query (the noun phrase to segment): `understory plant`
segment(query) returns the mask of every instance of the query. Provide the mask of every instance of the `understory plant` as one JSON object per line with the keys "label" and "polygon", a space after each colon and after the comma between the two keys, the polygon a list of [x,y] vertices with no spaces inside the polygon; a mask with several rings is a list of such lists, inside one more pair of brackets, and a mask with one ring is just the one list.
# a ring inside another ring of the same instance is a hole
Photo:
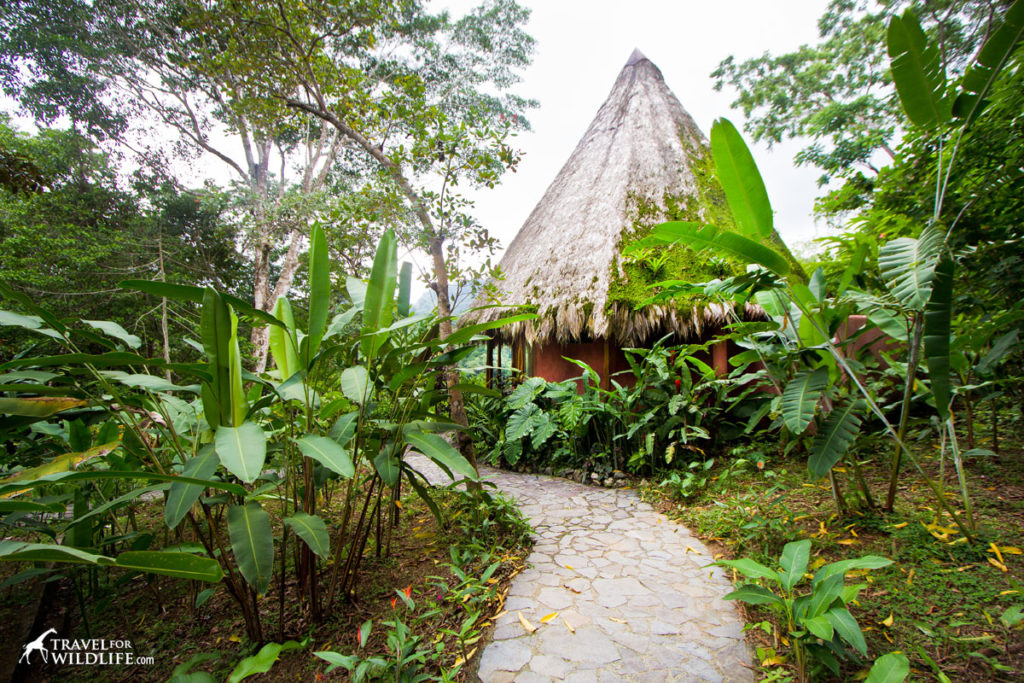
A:
{"label": "understory plant", "polygon": [[[285,298],[272,316],[235,297],[207,288],[143,281],[122,283],[129,289],[190,302],[199,309],[197,361],[172,363],[137,355],[138,339],[116,324],[103,321],[65,323],[10,289],[3,293],[29,313],[0,312],[0,324],[14,325],[57,342],[66,353],[46,356],[27,354],[4,363],[0,369],[15,377],[0,400],[6,434],[26,440],[26,428],[47,434],[39,422],[66,414],[69,451],[0,481],[0,507],[21,516],[3,520],[6,525],[29,521],[22,534],[60,540],[48,543],[9,541],[0,542],[0,560],[45,561],[155,573],[219,584],[234,599],[252,643],[266,642],[264,618],[276,606],[279,641],[286,637],[286,594],[291,590],[312,623],[321,622],[338,603],[351,601],[364,555],[387,556],[404,484],[440,516],[425,478],[402,458],[412,447],[477,490],[475,469],[441,434],[457,428],[442,412],[447,393],[435,389],[444,370],[474,349],[466,343],[478,332],[504,323],[468,327],[440,341],[433,315],[412,315],[409,307],[410,267],[398,274],[395,236],[389,232],[381,239],[368,283],[349,279],[344,303],[332,297],[325,236],[315,227],[310,242],[308,310],[300,322]],[[254,325],[268,325],[275,370],[259,376],[244,371],[239,325],[243,319]],[[131,503],[151,492],[163,497],[163,521],[174,537],[174,549],[149,550],[155,535],[135,525]],[[72,517],[39,514],[62,509],[73,502]],[[99,346],[101,353],[87,353],[84,345]],[[116,556],[97,551],[126,548]]]}
{"label": "understory plant", "polygon": [[741,363],[726,376],[720,376],[702,357],[709,356],[709,344],[670,345],[664,338],[649,348],[624,348],[630,370],[610,377],[608,389],[602,387],[598,374],[584,362],[567,358],[582,370],[579,378],[550,383],[539,377],[526,378],[504,398],[478,397],[471,406],[482,442],[491,443],[490,461],[512,467],[524,465],[534,468],[550,466],[591,471],[603,476],[619,469],[645,474],[677,468],[687,469],[692,461],[705,462],[709,452],[722,442],[748,432],[763,401],[752,381],[759,375],[748,373],[748,362]]}
{"label": "understory plant", "polygon": [[[810,560],[811,540],[806,539],[785,544],[776,568],[768,567],[751,559],[721,560],[713,564],[732,568],[754,582],[743,584],[724,598],[766,607],[775,615],[786,639],[790,640],[798,681],[812,680],[822,669],[840,676],[840,662],[846,660],[861,663],[848,648],[863,657],[867,657],[867,645],[860,627],[848,608],[867,583],[847,585],[845,579],[848,572],[882,568],[892,564],[891,560],[878,556],[868,556],[825,564],[816,570],[809,584],[804,583]],[[909,662],[903,654],[896,654],[879,660],[867,678],[873,681],[902,681],[909,671]],[[902,676],[895,675],[897,670],[902,670]]]}
{"label": "understory plant", "polygon": [[[951,341],[956,256],[949,243],[957,222],[942,223],[944,200],[959,146],[992,97],[1005,96],[992,90],[998,75],[1024,39],[1024,0],[1016,0],[994,24],[982,47],[958,83],[947,83],[940,45],[926,37],[912,11],[891,19],[887,39],[894,83],[910,124],[933,137],[937,170],[934,206],[929,220],[918,228],[918,237],[897,237],[878,249],[877,270],[888,292],[857,291],[852,285],[862,269],[870,267],[866,248],[857,251],[836,283],[827,283],[821,269],[808,277],[779,236],[762,178],[746,145],[732,123],[720,118],[712,127],[711,144],[717,174],[736,222],[736,233],[698,222],[670,222],[656,226],[651,236],[634,244],[635,250],[677,242],[693,248],[722,252],[756,266],[751,273],[707,286],[706,293],[743,303],[753,296],[772,319],[778,334],[790,337],[808,364],[780,388],[782,414],[789,430],[799,435],[815,420],[817,431],[808,457],[812,475],[830,477],[838,506],[842,498],[835,489],[834,467],[848,454],[869,414],[878,421],[893,441],[889,488],[883,506],[891,511],[903,459],[911,463],[934,493],[934,501],[970,542],[978,537],[963,469],[965,453],[960,447],[954,420]],[[859,367],[838,346],[839,323],[855,312],[867,314],[872,325],[887,332],[907,349],[901,368],[903,399],[895,422],[882,408],[879,396],[867,387]],[[940,485],[923,468],[905,439],[914,393],[927,369],[927,395],[956,470],[962,509],[959,513],[948,503]],[[675,285],[667,284],[660,295],[671,296]],[[961,367],[958,371],[967,378],[971,370]],[[858,477],[868,500],[871,495]]]}

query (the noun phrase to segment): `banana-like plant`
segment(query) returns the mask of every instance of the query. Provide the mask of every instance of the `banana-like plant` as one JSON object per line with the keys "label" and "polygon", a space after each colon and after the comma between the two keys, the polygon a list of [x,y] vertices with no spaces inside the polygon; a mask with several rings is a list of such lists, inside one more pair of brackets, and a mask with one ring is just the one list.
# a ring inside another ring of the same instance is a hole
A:
{"label": "banana-like plant", "polygon": [[[954,226],[940,226],[939,218],[959,144],[969,126],[983,110],[998,73],[1024,38],[1024,0],[1014,1],[955,88],[947,82],[939,46],[926,37],[912,11],[891,19],[886,39],[897,93],[912,125],[935,132],[939,145],[939,173],[933,217],[917,238],[894,239],[879,250],[879,268],[897,302],[911,315],[910,356],[905,382],[904,408],[898,429],[891,424],[833,342],[822,282],[807,278],[775,230],[770,205],[760,174],[741,136],[730,122],[721,119],[712,126],[711,143],[716,170],[737,225],[736,233],[697,223],[668,222],[655,227],[651,236],[636,245],[643,249],[657,243],[681,243],[695,249],[713,249],[765,269],[778,277],[783,289],[758,293],[759,304],[772,297],[774,307],[801,345],[826,349],[832,361],[821,360],[843,370],[862,395],[834,409],[816,438],[809,463],[813,474],[827,473],[855,440],[865,407],[882,420],[896,444],[887,507],[892,507],[901,457],[907,457],[924,476],[918,461],[904,443],[909,396],[922,355],[928,370],[932,398],[952,449],[961,483],[965,520],[948,507],[938,485],[926,477],[940,505],[968,538],[973,538],[974,524],[950,410],[952,395],[950,376],[950,327],[952,314],[954,259],[947,245]],[[783,394],[783,411],[786,424],[797,433],[805,429],[821,395],[820,374],[804,373],[791,380]],[[853,274],[848,267],[840,281],[840,295],[848,290]],[[942,144],[948,136],[955,141],[946,154]],[[865,253],[861,251],[850,267],[859,267]]]}
{"label": "banana-like plant", "polygon": [[[200,312],[201,363],[169,363],[131,353],[141,342],[114,323],[86,321],[89,331],[67,326],[16,293],[10,293],[31,315],[0,311],[0,324],[12,324],[62,341],[71,353],[48,357],[26,357],[3,366],[36,382],[17,382],[16,393],[0,400],[0,410],[23,424],[80,409],[100,410],[104,394],[113,396],[121,426],[110,443],[84,443],[80,449],[0,482],[0,510],[35,512],[48,511],[52,505],[25,497],[38,489],[65,490],[80,483],[143,484],[95,508],[74,491],[75,517],[52,531],[67,532],[63,545],[13,542],[0,545],[0,560],[57,561],[99,567],[114,567],[221,583],[240,608],[251,641],[264,641],[261,612],[276,578],[283,639],[286,557],[296,550],[295,579],[313,620],[319,620],[337,597],[349,598],[370,538],[378,554],[387,551],[403,480],[440,516],[422,475],[412,470],[401,456],[414,447],[454,475],[475,481],[478,473],[440,434],[455,427],[436,410],[445,395],[433,389],[439,371],[470,352],[476,333],[507,323],[508,319],[463,329],[439,342],[434,317],[409,315],[411,268],[397,269],[396,238],[389,231],[380,242],[369,281],[347,283],[352,305],[334,314],[326,241],[318,226],[310,238],[308,314],[301,328],[289,301],[282,299],[271,315],[235,297],[212,289],[159,282],[124,282],[126,288],[196,304]],[[87,532],[103,512],[112,512],[151,491],[164,491],[164,522],[173,530],[184,524],[206,554],[133,549],[115,556],[96,553]],[[239,346],[239,319],[254,325],[269,325],[275,371],[259,378],[246,372]],[[340,489],[344,491],[342,522],[329,527],[320,507]],[[43,369],[71,367],[67,393],[41,382],[60,376]],[[196,382],[183,386],[144,372],[144,368],[175,372]],[[103,354],[81,354],[74,341],[80,336],[111,349]],[[124,448],[143,463],[139,468],[118,467]],[[73,472],[71,466],[102,461],[109,469]],[[90,372],[98,386],[80,387],[81,367]],[[107,342],[92,329],[117,340]]]}

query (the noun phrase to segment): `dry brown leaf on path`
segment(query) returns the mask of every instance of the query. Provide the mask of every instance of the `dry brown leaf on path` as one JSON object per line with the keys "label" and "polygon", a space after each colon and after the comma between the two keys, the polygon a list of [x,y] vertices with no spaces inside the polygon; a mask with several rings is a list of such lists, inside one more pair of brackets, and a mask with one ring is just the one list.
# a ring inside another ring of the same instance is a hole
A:
{"label": "dry brown leaf on path", "polygon": [[518,618],[521,624],[526,631],[532,634],[538,629],[524,617],[521,612],[517,612]]}

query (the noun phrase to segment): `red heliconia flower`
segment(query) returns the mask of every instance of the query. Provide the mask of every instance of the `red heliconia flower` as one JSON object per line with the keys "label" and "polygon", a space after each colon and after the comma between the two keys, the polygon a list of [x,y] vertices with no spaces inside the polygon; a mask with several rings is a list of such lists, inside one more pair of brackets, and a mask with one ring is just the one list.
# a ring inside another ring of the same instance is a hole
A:
{"label": "red heliconia flower", "polygon": [[404,592],[407,598],[411,598],[411,585],[410,585],[402,592]]}
{"label": "red heliconia flower", "polygon": [[357,628],[356,631],[356,640],[360,647],[364,646],[362,632],[361,628]]}
{"label": "red heliconia flower", "polygon": [[392,609],[395,609],[396,605],[396,597],[392,597],[390,601]]}
{"label": "red heliconia flower", "polygon": [[681,380],[677,377],[674,381],[677,394],[680,390],[681,386]]}

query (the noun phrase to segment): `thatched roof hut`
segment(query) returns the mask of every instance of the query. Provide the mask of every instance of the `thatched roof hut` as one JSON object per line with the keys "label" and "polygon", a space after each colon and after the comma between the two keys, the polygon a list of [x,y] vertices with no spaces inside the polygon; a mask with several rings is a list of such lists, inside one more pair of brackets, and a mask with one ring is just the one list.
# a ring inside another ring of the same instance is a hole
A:
{"label": "thatched roof hut", "polygon": [[[626,245],[647,235],[653,225],[666,220],[705,220],[727,229],[734,223],[713,172],[708,140],[665,83],[660,70],[638,51],[634,51],[619,75],[609,95],[572,154],[507,249],[500,263],[505,279],[494,284],[500,304],[536,306],[540,319],[503,328],[499,333],[504,341],[533,345],[577,343],[611,339],[618,346],[640,345],[672,331],[682,338],[702,337],[707,328],[718,328],[725,320],[726,311],[717,303],[693,299],[662,305],[644,305],[652,283],[681,276],[698,283],[726,273],[733,267],[709,255],[697,255],[679,246],[627,259],[621,253]],[[506,313],[498,307],[472,313],[465,319],[475,322],[496,319]],[[477,305],[494,303],[493,299],[476,301]]]}

